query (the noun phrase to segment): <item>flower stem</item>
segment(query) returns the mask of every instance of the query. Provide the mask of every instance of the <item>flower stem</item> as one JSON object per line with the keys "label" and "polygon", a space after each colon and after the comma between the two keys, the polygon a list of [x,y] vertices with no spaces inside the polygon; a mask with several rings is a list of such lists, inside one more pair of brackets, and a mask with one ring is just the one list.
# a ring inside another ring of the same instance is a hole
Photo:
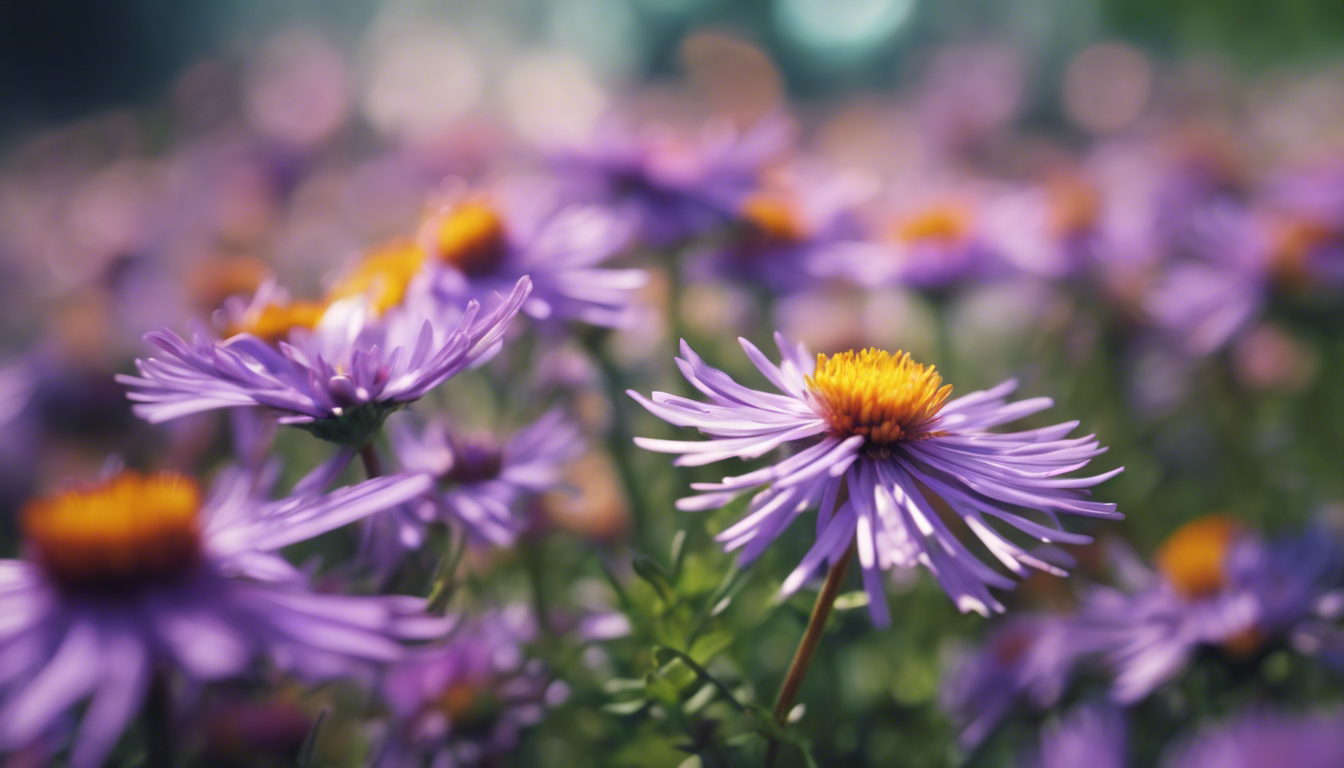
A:
{"label": "flower stem", "polygon": [[372,440],[360,449],[360,456],[367,475],[369,479],[381,476],[382,474],[381,462]]}
{"label": "flower stem", "polygon": [[145,737],[145,747],[146,751],[145,768],[173,768],[175,764],[174,757],[175,740],[172,719],[171,693],[168,679],[160,672],[153,675],[144,707],[144,714],[146,726]]}
{"label": "flower stem", "polygon": [[647,484],[639,478],[639,474],[632,460],[633,454],[630,431],[625,413],[626,403],[631,401],[625,393],[623,377],[618,365],[610,356],[605,347],[605,339],[596,335],[590,335],[586,340],[590,354],[596,364],[611,407],[611,421],[607,437],[608,449],[623,487],[634,526],[636,541],[640,535],[648,535],[646,528],[649,518],[644,492]]}
{"label": "flower stem", "polygon": [[[816,601],[809,621],[781,687],[772,713],[780,726],[784,726],[789,712],[800,689],[812,659],[819,645],[824,627],[843,583],[856,548],[852,544],[839,559],[832,564]],[[767,768],[775,765],[780,743],[772,738],[767,748],[766,763]]]}

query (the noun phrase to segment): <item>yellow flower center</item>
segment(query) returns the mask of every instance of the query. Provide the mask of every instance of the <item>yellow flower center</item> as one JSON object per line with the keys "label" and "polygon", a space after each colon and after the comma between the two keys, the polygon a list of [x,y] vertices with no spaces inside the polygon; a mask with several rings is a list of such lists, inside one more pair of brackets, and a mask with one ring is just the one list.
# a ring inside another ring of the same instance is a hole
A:
{"label": "yellow flower center", "polygon": [[932,206],[898,223],[894,233],[897,239],[906,243],[933,242],[948,244],[964,239],[970,232],[971,217],[969,211],[963,206],[951,203],[945,203]]}
{"label": "yellow flower center", "polygon": [[366,297],[370,299],[374,311],[381,315],[401,303],[411,282],[422,266],[426,254],[416,244],[406,241],[399,241],[388,244],[369,253],[352,272],[333,287],[329,295],[332,300],[353,297]]}
{"label": "yellow flower center", "polygon": [[1198,519],[1179,527],[1158,549],[1154,558],[1158,569],[1178,593],[1193,598],[1209,596],[1226,586],[1226,566],[1227,556],[1241,529],[1237,522],[1225,516],[1214,515]]}
{"label": "yellow flower center", "polygon": [[54,583],[69,590],[106,592],[178,579],[199,563],[202,551],[198,517],[201,504],[200,488],[188,477],[168,472],[147,476],[129,470],[102,484],[70,490],[28,503],[21,513],[20,526],[31,556]]}
{"label": "yellow flower center", "polygon": [[314,329],[327,309],[326,303],[307,301],[300,301],[289,304],[267,304],[258,311],[250,312],[240,323],[229,328],[227,332],[230,336],[246,332],[272,344],[286,338],[295,328]]}
{"label": "yellow flower center", "polygon": [[469,277],[474,277],[488,274],[496,268],[505,253],[507,239],[503,220],[494,208],[481,201],[469,201],[461,204],[446,214],[434,225],[433,238],[434,255],[440,262],[456,268]]}
{"label": "yellow flower center", "polygon": [[740,215],[752,234],[768,242],[779,243],[796,243],[806,238],[806,230],[787,201],[767,195],[756,195],[749,198],[742,204]]}
{"label": "yellow flower center", "polygon": [[869,347],[859,352],[850,351],[830,356],[818,355],[816,369],[806,380],[811,391],[817,397],[825,417],[835,432],[844,435],[864,435],[872,445],[882,446],[938,434],[927,429],[952,391],[951,385],[943,386],[941,377],[932,366],[924,366],[913,361],[909,354],[899,351],[894,355]]}

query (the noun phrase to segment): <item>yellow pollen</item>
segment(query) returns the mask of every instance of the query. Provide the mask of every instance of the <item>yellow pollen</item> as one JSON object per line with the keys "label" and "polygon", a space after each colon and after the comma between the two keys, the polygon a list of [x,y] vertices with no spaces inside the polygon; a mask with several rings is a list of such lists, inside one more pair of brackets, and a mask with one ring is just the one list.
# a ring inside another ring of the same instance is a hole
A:
{"label": "yellow pollen", "polygon": [[756,195],[749,198],[742,204],[740,215],[743,221],[751,228],[752,232],[768,241],[783,243],[797,243],[806,237],[806,231],[792,209],[784,200],[766,195]]}
{"label": "yellow pollen", "polygon": [[246,332],[272,344],[286,338],[296,328],[314,329],[327,309],[326,303],[307,301],[300,301],[289,304],[268,304],[256,312],[249,312],[242,322],[229,328],[227,334],[233,335]]}
{"label": "yellow pollen", "polygon": [[1207,596],[1221,590],[1226,584],[1226,563],[1228,552],[1241,530],[1235,520],[1224,516],[1215,515],[1198,519],[1181,526],[1158,548],[1154,559],[1158,569],[1178,593],[1193,598]]}
{"label": "yellow pollen", "polygon": [[942,243],[951,243],[965,238],[970,232],[970,213],[962,206],[950,203],[932,206],[919,213],[905,219],[896,226],[894,233],[897,239],[907,243],[913,243],[931,241]]}
{"label": "yellow pollen", "polygon": [[421,268],[425,257],[423,250],[410,241],[398,241],[383,246],[370,252],[351,273],[335,285],[328,296],[333,300],[351,297],[366,297],[370,299],[374,311],[381,315],[401,303],[409,285]]}
{"label": "yellow pollen", "polygon": [[483,202],[471,201],[461,204],[446,214],[435,224],[433,241],[436,258],[443,263],[455,267],[471,278],[492,272],[504,254],[507,244],[504,222],[495,209]]}
{"label": "yellow pollen", "polygon": [[148,475],[126,470],[105,483],[70,490],[26,504],[20,516],[20,527],[32,557],[56,585],[78,591],[111,591],[180,578],[200,561],[201,545],[198,517],[201,501],[199,488],[191,478],[169,472]]}
{"label": "yellow pollen", "polygon": [[816,369],[806,380],[811,391],[818,399],[825,417],[835,432],[844,435],[864,435],[870,444],[887,445],[938,434],[927,430],[952,391],[951,385],[943,386],[941,377],[933,367],[915,363],[908,353],[899,351],[894,355],[869,347],[859,352],[850,351],[830,356],[818,355]]}

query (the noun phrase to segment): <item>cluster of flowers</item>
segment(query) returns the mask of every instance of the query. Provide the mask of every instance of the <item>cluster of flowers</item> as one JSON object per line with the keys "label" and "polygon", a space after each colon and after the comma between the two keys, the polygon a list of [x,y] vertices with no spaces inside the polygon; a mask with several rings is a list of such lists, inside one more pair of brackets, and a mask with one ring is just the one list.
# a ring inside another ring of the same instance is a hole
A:
{"label": "cluster of flowers", "polygon": [[[235,254],[198,259],[204,288],[173,274],[175,252],[148,268],[120,252],[82,274],[115,309],[105,315],[195,328],[188,334],[156,329],[145,336],[156,351],[116,378],[145,422],[189,426],[164,438],[186,447],[202,413],[230,411],[236,457],[203,494],[192,472],[111,470],[102,481],[27,500],[18,514],[24,557],[0,563],[0,749],[65,748],[68,711],[87,701],[69,759],[75,767],[101,765],[139,711],[171,731],[171,700],[205,682],[253,675],[260,660],[302,680],[347,679],[377,687],[388,711],[375,760],[384,765],[470,765],[507,748],[567,692],[527,651],[552,618],[505,606],[447,616],[418,597],[350,594],[362,577],[379,592],[411,564],[433,571],[441,527],[475,547],[519,547],[532,522],[525,511],[584,450],[582,419],[558,407],[505,436],[473,436],[433,406],[394,416],[462,373],[519,357],[523,370],[541,369],[536,347],[601,346],[611,328],[638,333],[657,301],[647,289],[666,277],[675,326],[680,289],[710,282],[751,287],[768,307],[782,297],[836,288],[854,295],[900,287],[942,307],[968,287],[994,281],[1041,281],[1107,300],[1133,339],[1189,362],[1238,342],[1280,294],[1328,302],[1344,284],[1344,173],[1337,166],[1276,166],[1261,174],[1220,141],[1163,128],[1023,177],[957,164],[885,180],[832,168],[802,147],[792,121],[777,115],[743,127],[714,121],[692,138],[661,128],[604,128],[586,145],[547,154],[544,170],[445,185],[404,237],[361,248],[352,263],[278,264],[279,275]],[[866,348],[812,356],[802,344],[775,333],[779,362],[744,338],[741,349],[774,392],[745,386],[682,343],[675,364],[702,400],[664,392],[629,395],[659,419],[706,435],[701,442],[639,437],[637,444],[695,467],[735,458],[763,462],[743,474],[695,484],[677,508],[702,512],[750,496],[742,516],[717,537],[746,564],[761,555],[805,513],[816,510],[815,538],[780,587],[785,596],[857,558],[874,623],[889,623],[889,574],[923,566],[962,612],[1003,612],[996,594],[1033,569],[1062,575],[1091,535],[1065,529],[1061,516],[1118,519],[1115,504],[1090,499],[1090,489],[1122,471],[1076,476],[1106,449],[1071,422],[995,431],[1053,406],[1045,396],[1010,401],[1016,381],[953,397],[941,374],[905,353]],[[1218,521],[1179,534],[1152,573],[1125,559],[1128,592],[1097,588],[1071,619],[1017,618],[982,660],[952,679],[950,701],[976,743],[1022,699],[1048,706],[1060,700],[1074,667],[1091,655],[1112,661],[1118,700],[1134,703],[1175,676],[1198,646],[1255,654],[1275,639],[1334,654],[1335,552],[1283,548]],[[14,435],[34,435],[113,378],[61,398],[79,355],[54,361],[41,351],[0,371],[0,419]],[[361,547],[338,594],[278,551],[355,523]],[[278,493],[277,424],[335,445],[333,454],[283,495]],[[78,352],[107,331],[75,313],[55,335]],[[538,399],[535,382],[508,380],[509,398]],[[334,490],[358,455],[370,478]],[[205,451],[185,452],[174,466],[204,465]],[[1110,715],[1080,723],[1114,731]]]}
{"label": "cluster of flowers", "polygon": [[[1118,586],[1090,586],[1071,613],[1018,614],[995,628],[944,682],[943,703],[950,715],[961,724],[964,744],[978,746],[1007,721],[1024,716],[1031,720],[1072,700],[1072,710],[1042,733],[1040,766],[1075,766],[1083,749],[1103,765],[1126,765],[1126,712],[1154,697],[1166,695],[1198,663],[1214,664],[1250,678],[1277,652],[1338,666],[1344,641],[1336,622],[1344,608],[1344,551],[1336,537],[1324,529],[1270,540],[1225,516],[1208,516],[1183,525],[1156,551],[1151,568],[1121,543],[1110,547]],[[1304,717],[1267,713],[1261,704],[1220,736],[1201,735],[1193,746],[1173,747],[1168,766],[1255,765],[1264,760],[1326,766],[1344,759],[1344,743],[1337,738],[1341,717],[1337,712]],[[1105,698],[1074,695],[1090,677],[1107,681],[1110,693]],[[1211,697],[1217,694],[1195,682],[1192,697]]]}

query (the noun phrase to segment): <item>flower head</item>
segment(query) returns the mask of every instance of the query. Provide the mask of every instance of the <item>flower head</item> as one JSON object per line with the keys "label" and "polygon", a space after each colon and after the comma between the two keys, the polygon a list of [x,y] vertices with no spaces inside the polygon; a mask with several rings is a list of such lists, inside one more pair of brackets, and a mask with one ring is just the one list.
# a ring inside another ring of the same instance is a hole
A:
{"label": "flower head", "polygon": [[492,352],[532,289],[529,279],[521,276],[501,303],[483,318],[477,301],[469,302],[455,328],[446,328],[438,314],[420,306],[403,306],[381,318],[373,318],[367,305],[357,298],[338,301],[325,310],[312,331],[296,326],[286,329],[287,339],[275,345],[249,332],[221,340],[194,335],[189,343],[170,331],[151,333],[146,338],[167,353],[167,357],[136,360],[140,376],[119,375],[117,380],[129,386],[136,413],[155,423],[193,413],[222,408],[255,407],[278,413],[282,423],[298,425],[329,441],[363,446],[387,416]]}
{"label": "flower head", "polygon": [[763,120],[740,132],[721,123],[708,124],[694,142],[681,141],[659,126],[631,132],[611,124],[596,132],[591,143],[556,156],[556,168],[574,195],[604,203],[636,223],[641,240],[660,247],[705,234],[728,223],[759,182],[766,166],[782,154],[793,136],[790,122],[778,117]]}
{"label": "flower head", "polygon": [[418,549],[431,522],[442,522],[462,529],[473,542],[509,547],[530,522],[522,509],[525,502],[559,485],[564,467],[582,452],[582,440],[578,430],[559,410],[552,411],[501,441],[489,435],[463,436],[453,431],[443,419],[433,419],[418,430],[404,421],[395,420],[388,425],[393,452],[404,470],[434,478],[435,486],[416,501],[369,521],[366,543],[371,560],[386,567],[400,562],[408,549]]}
{"label": "flower head", "polygon": [[525,646],[536,638],[536,624],[523,606],[511,606],[472,618],[456,629],[444,645],[419,651],[391,669],[385,680],[382,691],[395,717],[385,745],[375,764],[379,768],[398,768],[421,765],[426,755],[437,755],[435,765],[456,766],[480,765],[488,756],[505,754],[516,747],[522,730],[541,719],[546,707],[566,697],[564,684],[553,682],[541,660],[528,658]]}
{"label": "flower head", "polygon": [[863,284],[874,281],[873,268],[882,261],[881,249],[866,242],[859,208],[877,188],[874,180],[863,174],[826,172],[805,165],[777,174],[745,196],[730,217],[728,233],[719,241],[701,251],[687,266],[690,280],[721,276],[741,282],[766,285],[774,290],[795,291],[814,285],[818,279],[836,279]]}
{"label": "flower head", "polygon": [[1161,763],[1164,768],[1255,768],[1273,765],[1294,766],[1298,768],[1330,768],[1344,763],[1344,718],[1338,711],[1309,714],[1292,714],[1250,709],[1225,722],[1202,728],[1198,733],[1167,750]]}
{"label": "flower head", "polygon": [[1097,702],[1086,702],[1065,713],[1061,719],[1049,723],[1042,731],[1038,764],[1040,768],[1125,768],[1128,764],[1128,729],[1124,713],[1113,705]]}
{"label": "flower head", "polygon": [[954,514],[1005,567],[1019,576],[1032,567],[1059,573],[1060,551],[1023,548],[990,523],[995,520],[1046,543],[1081,543],[1090,538],[1060,529],[1058,513],[1115,518],[1114,505],[1087,500],[1085,489],[1117,474],[1119,469],[1094,477],[1063,478],[1103,451],[1092,437],[1065,439],[1076,423],[998,435],[989,429],[1050,407],[1046,397],[1010,404],[1003,398],[1016,387],[1013,382],[953,399],[936,372],[904,355],[868,350],[810,359],[801,347],[792,347],[776,336],[783,363],[774,365],[750,342],[741,342],[750,360],[781,393],[749,389],[704,363],[683,342],[679,367],[690,382],[710,399],[709,404],[659,392],[650,399],[629,393],[654,414],[678,426],[695,427],[711,439],[699,442],[635,438],[646,449],[681,454],[678,465],[702,465],[729,458],[756,458],[786,445],[796,452],[767,467],[721,481],[691,486],[702,493],[677,503],[683,511],[716,508],[742,494],[756,492],[743,518],[718,537],[748,560],[760,554],[806,509],[819,506],[816,541],[782,588],[787,595],[797,590],[823,562],[838,560],[851,545],[856,547],[875,620],[889,620],[880,578],[884,571],[921,564],[930,569],[961,609],[986,613],[1003,609],[988,587],[1008,588],[1013,582],[985,564],[953,533],[944,516]]}
{"label": "flower head", "polygon": [[1337,583],[1341,562],[1339,548],[1328,536],[1311,535],[1268,542],[1226,517],[1212,516],[1193,521],[1178,529],[1158,550],[1154,558],[1155,569],[1148,569],[1128,552],[1117,551],[1125,578],[1124,590],[1098,586],[1089,593],[1080,611],[1080,621],[1097,639],[1115,669],[1114,698],[1125,703],[1136,702],[1178,675],[1199,647],[1213,648],[1234,659],[1248,659],[1275,642],[1322,640],[1315,633],[1318,614]]}
{"label": "flower head", "polygon": [[517,180],[483,192],[458,194],[425,220],[418,244],[424,255],[424,268],[435,295],[454,306],[472,298],[483,302],[529,275],[534,288],[522,310],[532,318],[552,324],[573,321],[608,327],[620,326],[630,320],[633,294],[647,283],[647,273],[638,269],[612,269],[599,266],[628,246],[632,229],[625,220],[600,206],[566,202],[550,184]]}
{"label": "flower head", "polygon": [[407,475],[375,479],[325,495],[303,486],[291,499],[267,502],[258,492],[266,483],[238,471],[225,471],[209,495],[202,494],[192,479],[171,473],[147,475],[126,471],[98,484],[78,487],[29,503],[22,514],[26,559],[0,561],[0,610],[6,618],[0,632],[0,750],[22,746],[48,730],[71,707],[89,698],[70,764],[99,766],[141,704],[155,670],[176,669],[195,681],[244,676],[258,658],[266,657],[294,673],[320,679],[351,676],[401,657],[400,640],[437,635],[447,627],[420,614],[421,600],[400,597],[356,598],[311,593],[299,572],[272,552],[413,498],[428,486],[428,478]]}
{"label": "flower head", "polygon": [[992,733],[1004,719],[1024,705],[1034,711],[1042,711],[1056,704],[1064,693],[1074,666],[1090,648],[1084,637],[1067,618],[1050,615],[1020,615],[1008,619],[991,630],[980,647],[959,661],[944,679],[941,705],[961,727],[961,742],[973,748]]}

